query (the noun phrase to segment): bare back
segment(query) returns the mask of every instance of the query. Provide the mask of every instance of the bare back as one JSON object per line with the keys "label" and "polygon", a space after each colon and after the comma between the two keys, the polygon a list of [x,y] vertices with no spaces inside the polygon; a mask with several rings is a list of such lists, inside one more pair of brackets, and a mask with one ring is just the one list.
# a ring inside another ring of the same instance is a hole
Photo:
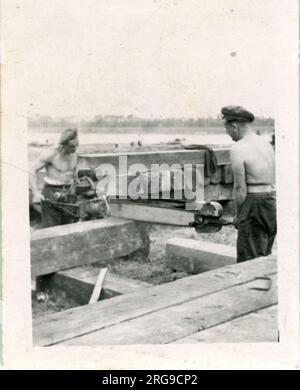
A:
{"label": "bare back", "polygon": [[275,184],[275,158],[274,151],[272,147],[265,138],[254,133],[251,133],[239,141],[232,147],[232,152],[233,152],[243,158],[247,184]]}

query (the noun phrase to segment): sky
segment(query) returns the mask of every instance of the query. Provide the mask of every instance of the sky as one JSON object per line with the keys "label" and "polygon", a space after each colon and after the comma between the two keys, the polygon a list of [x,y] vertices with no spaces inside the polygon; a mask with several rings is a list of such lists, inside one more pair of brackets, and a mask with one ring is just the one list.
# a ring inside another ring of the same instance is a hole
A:
{"label": "sky", "polygon": [[217,116],[222,106],[232,104],[243,105],[258,116],[275,116],[278,102],[278,76],[276,70],[285,58],[284,53],[289,44],[285,36],[282,15],[290,11],[285,1],[271,0],[258,1],[230,0],[106,0],[21,0],[6,0],[7,8],[6,13],[8,22],[3,21],[6,37],[6,49],[7,81],[18,85],[18,90],[8,94],[22,115],[74,116],[88,118],[98,115],[133,115],[141,117],[190,117]]}

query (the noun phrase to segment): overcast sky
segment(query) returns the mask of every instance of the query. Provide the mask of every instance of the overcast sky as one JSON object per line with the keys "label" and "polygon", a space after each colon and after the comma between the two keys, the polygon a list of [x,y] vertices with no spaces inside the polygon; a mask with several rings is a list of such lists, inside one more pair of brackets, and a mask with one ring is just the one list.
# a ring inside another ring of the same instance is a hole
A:
{"label": "overcast sky", "polygon": [[19,28],[12,31],[14,41],[8,42],[7,59],[13,58],[15,73],[20,82],[20,93],[26,103],[25,112],[29,115],[75,116],[84,117],[112,114],[133,115],[145,117],[181,117],[216,116],[223,105],[234,104],[244,105],[257,115],[274,116],[277,102],[276,87],[278,83],[276,68],[286,45],[281,18],[284,4],[276,0],[176,0],[172,1],[166,0],[106,0],[30,0],[10,1],[10,12]]}

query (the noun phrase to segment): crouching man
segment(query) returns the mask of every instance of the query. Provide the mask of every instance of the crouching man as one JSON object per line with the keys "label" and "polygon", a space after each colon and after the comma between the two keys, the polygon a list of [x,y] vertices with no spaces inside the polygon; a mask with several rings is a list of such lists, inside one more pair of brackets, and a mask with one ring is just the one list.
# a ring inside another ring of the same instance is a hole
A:
{"label": "crouching man", "polygon": [[241,262],[262,256],[266,256],[271,253],[277,229],[276,220],[276,202],[274,189],[275,177],[275,161],[274,150],[264,137],[258,135],[252,130],[251,125],[255,118],[253,114],[242,107],[238,106],[228,106],[222,108],[222,112],[226,131],[235,143],[231,149],[231,161],[234,178],[234,187],[233,192],[236,209],[236,226],[238,230],[237,247],[237,262]]}

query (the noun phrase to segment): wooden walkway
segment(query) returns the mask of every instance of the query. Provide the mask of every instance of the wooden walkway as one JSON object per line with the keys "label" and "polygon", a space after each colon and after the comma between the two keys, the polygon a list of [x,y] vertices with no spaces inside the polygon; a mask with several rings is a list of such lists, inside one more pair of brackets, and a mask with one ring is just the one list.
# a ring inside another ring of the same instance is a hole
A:
{"label": "wooden walkway", "polygon": [[43,346],[60,345],[102,345],[187,343],[243,341],[277,341],[278,336],[276,312],[277,306],[277,261],[273,255],[239,264],[231,265],[161,285],[151,287],[128,294],[43,317],[38,318],[33,324],[34,344]]}

